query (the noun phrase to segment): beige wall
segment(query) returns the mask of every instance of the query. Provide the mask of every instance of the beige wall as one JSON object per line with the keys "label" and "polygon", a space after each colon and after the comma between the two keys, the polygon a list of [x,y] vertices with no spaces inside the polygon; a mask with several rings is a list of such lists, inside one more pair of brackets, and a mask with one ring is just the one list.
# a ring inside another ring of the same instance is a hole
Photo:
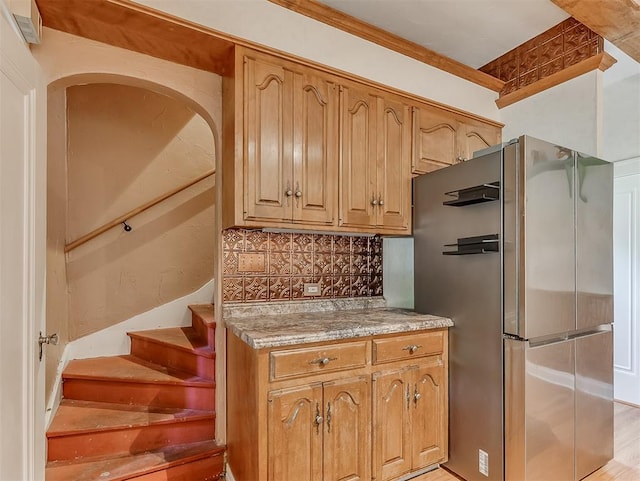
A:
{"label": "beige wall", "polygon": [[[71,241],[214,168],[215,158],[213,135],[207,123],[182,102],[141,88],[114,84],[92,84],[67,88],[67,161],[68,207],[67,240]],[[213,178],[208,178],[130,220],[133,230],[129,233],[117,227],[69,253],[67,267],[69,291],[69,341],[92,333],[194,291],[213,277],[214,199]]]}
{"label": "beige wall", "polygon": [[[105,327],[195,290],[212,277],[213,270],[214,176],[131,220],[134,230],[128,234],[115,229],[70,253],[68,263],[63,250],[65,244],[100,224],[214,167],[220,151],[218,139],[221,122],[221,78],[217,75],[44,28],[43,44],[31,47],[48,83],[48,171],[47,332],[60,334],[61,344],[46,351],[46,393],[51,396],[65,345],[68,341]],[[68,92],[75,106],[71,111],[69,141],[73,143],[67,166],[67,96]],[[91,104],[102,106],[97,113],[91,109]],[[193,139],[206,133],[206,141]],[[135,119],[125,127],[121,120]],[[114,89],[108,100],[105,90]]]}

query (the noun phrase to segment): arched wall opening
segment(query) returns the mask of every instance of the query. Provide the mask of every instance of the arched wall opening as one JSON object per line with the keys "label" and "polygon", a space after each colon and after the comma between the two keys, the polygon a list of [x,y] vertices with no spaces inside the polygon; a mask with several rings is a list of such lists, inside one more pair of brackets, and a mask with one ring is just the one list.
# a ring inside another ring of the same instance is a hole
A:
{"label": "arched wall opening", "polygon": [[65,344],[104,329],[211,284],[214,270],[215,242],[215,174],[203,180],[129,220],[133,230],[128,232],[117,226],[65,255],[65,245],[101,225],[215,168],[219,153],[218,131],[213,113],[193,99],[170,87],[134,77],[109,73],[86,73],[60,78],[50,83],[48,89],[48,240],[47,331],[60,333],[61,345],[47,352],[47,394],[57,395],[56,382],[62,364]]}

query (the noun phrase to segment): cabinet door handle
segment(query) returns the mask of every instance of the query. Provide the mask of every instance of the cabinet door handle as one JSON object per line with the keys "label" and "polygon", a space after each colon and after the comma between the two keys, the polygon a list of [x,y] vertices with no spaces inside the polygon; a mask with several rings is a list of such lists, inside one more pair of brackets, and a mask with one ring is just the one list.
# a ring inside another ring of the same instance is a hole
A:
{"label": "cabinet door handle", "polygon": [[317,359],[310,361],[309,360],[309,364],[317,364],[321,366],[325,366],[331,361],[337,360],[337,357],[324,357],[322,358]]}
{"label": "cabinet door handle", "polygon": [[384,205],[384,202],[382,198],[380,196],[380,198],[378,202],[378,203],[380,206]]}
{"label": "cabinet door handle", "polygon": [[320,434],[319,429],[320,423],[321,425],[323,421],[323,417],[320,414],[319,408],[319,404],[317,402],[316,405],[316,414],[314,419],[314,423],[316,426],[316,430],[317,434]]}
{"label": "cabinet door handle", "polygon": [[418,391],[418,386],[416,383],[413,399],[414,397],[414,403],[417,408],[417,406],[418,400],[422,397],[420,393]]}
{"label": "cabinet door handle", "polygon": [[328,431],[326,432],[330,433],[331,423],[331,406],[329,401],[327,404],[327,416],[326,414],[327,420],[327,427]]}
{"label": "cabinet door handle", "polygon": [[291,197],[293,195],[293,191],[290,189],[289,189],[285,191],[285,195],[288,197]]}
{"label": "cabinet door handle", "polygon": [[375,198],[371,200],[371,205],[376,206],[378,205],[378,200],[376,200]]}
{"label": "cabinet door handle", "polygon": [[295,196],[298,198],[300,198],[302,196],[302,192],[298,190],[295,192]]}
{"label": "cabinet door handle", "polygon": [[402,350],[406,350],[410,353],[408,354],[414,354],[418,349],[422,347],[421,345],[410,345],[402,348]]}

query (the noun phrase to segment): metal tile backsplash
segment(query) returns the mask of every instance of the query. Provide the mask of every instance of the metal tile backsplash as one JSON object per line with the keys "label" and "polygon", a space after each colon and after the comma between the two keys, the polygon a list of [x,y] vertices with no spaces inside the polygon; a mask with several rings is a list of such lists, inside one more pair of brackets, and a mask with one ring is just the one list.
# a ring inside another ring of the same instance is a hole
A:
{"label": "metal tile backsplash", "polygon": [[[245,229],[228,229],[223,232],[223,302],[258,302],[309,299],[382,296],[382,239],[378,237],[368,237],[314,234],[274,233]],[[263,272],[239,272],[239,258],[241,253],[262,254],[265,260]],[[321,294],[315,297],[303,296],[304,283],[319,282]]]}

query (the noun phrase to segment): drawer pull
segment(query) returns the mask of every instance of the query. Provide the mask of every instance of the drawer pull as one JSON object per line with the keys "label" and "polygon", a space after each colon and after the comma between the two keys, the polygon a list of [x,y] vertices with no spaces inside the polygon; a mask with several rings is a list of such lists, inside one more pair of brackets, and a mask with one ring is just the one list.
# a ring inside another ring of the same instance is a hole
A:
{"label": "drawer pull", "polygon": [[409,351],[409,354],[414,354],[418,349],[422,347],[421,345],[410,345],[402,348],[402,350],[406,350]]}
{"label": "drawer pull", "polygon": [[337,358],[335,357],[330,357],[332,358],[326,357],[321,358],[317,359],[310,361],[309,360],[309,364],[317,364],[321,366],[325,366],[331,361],[337,360]]}

